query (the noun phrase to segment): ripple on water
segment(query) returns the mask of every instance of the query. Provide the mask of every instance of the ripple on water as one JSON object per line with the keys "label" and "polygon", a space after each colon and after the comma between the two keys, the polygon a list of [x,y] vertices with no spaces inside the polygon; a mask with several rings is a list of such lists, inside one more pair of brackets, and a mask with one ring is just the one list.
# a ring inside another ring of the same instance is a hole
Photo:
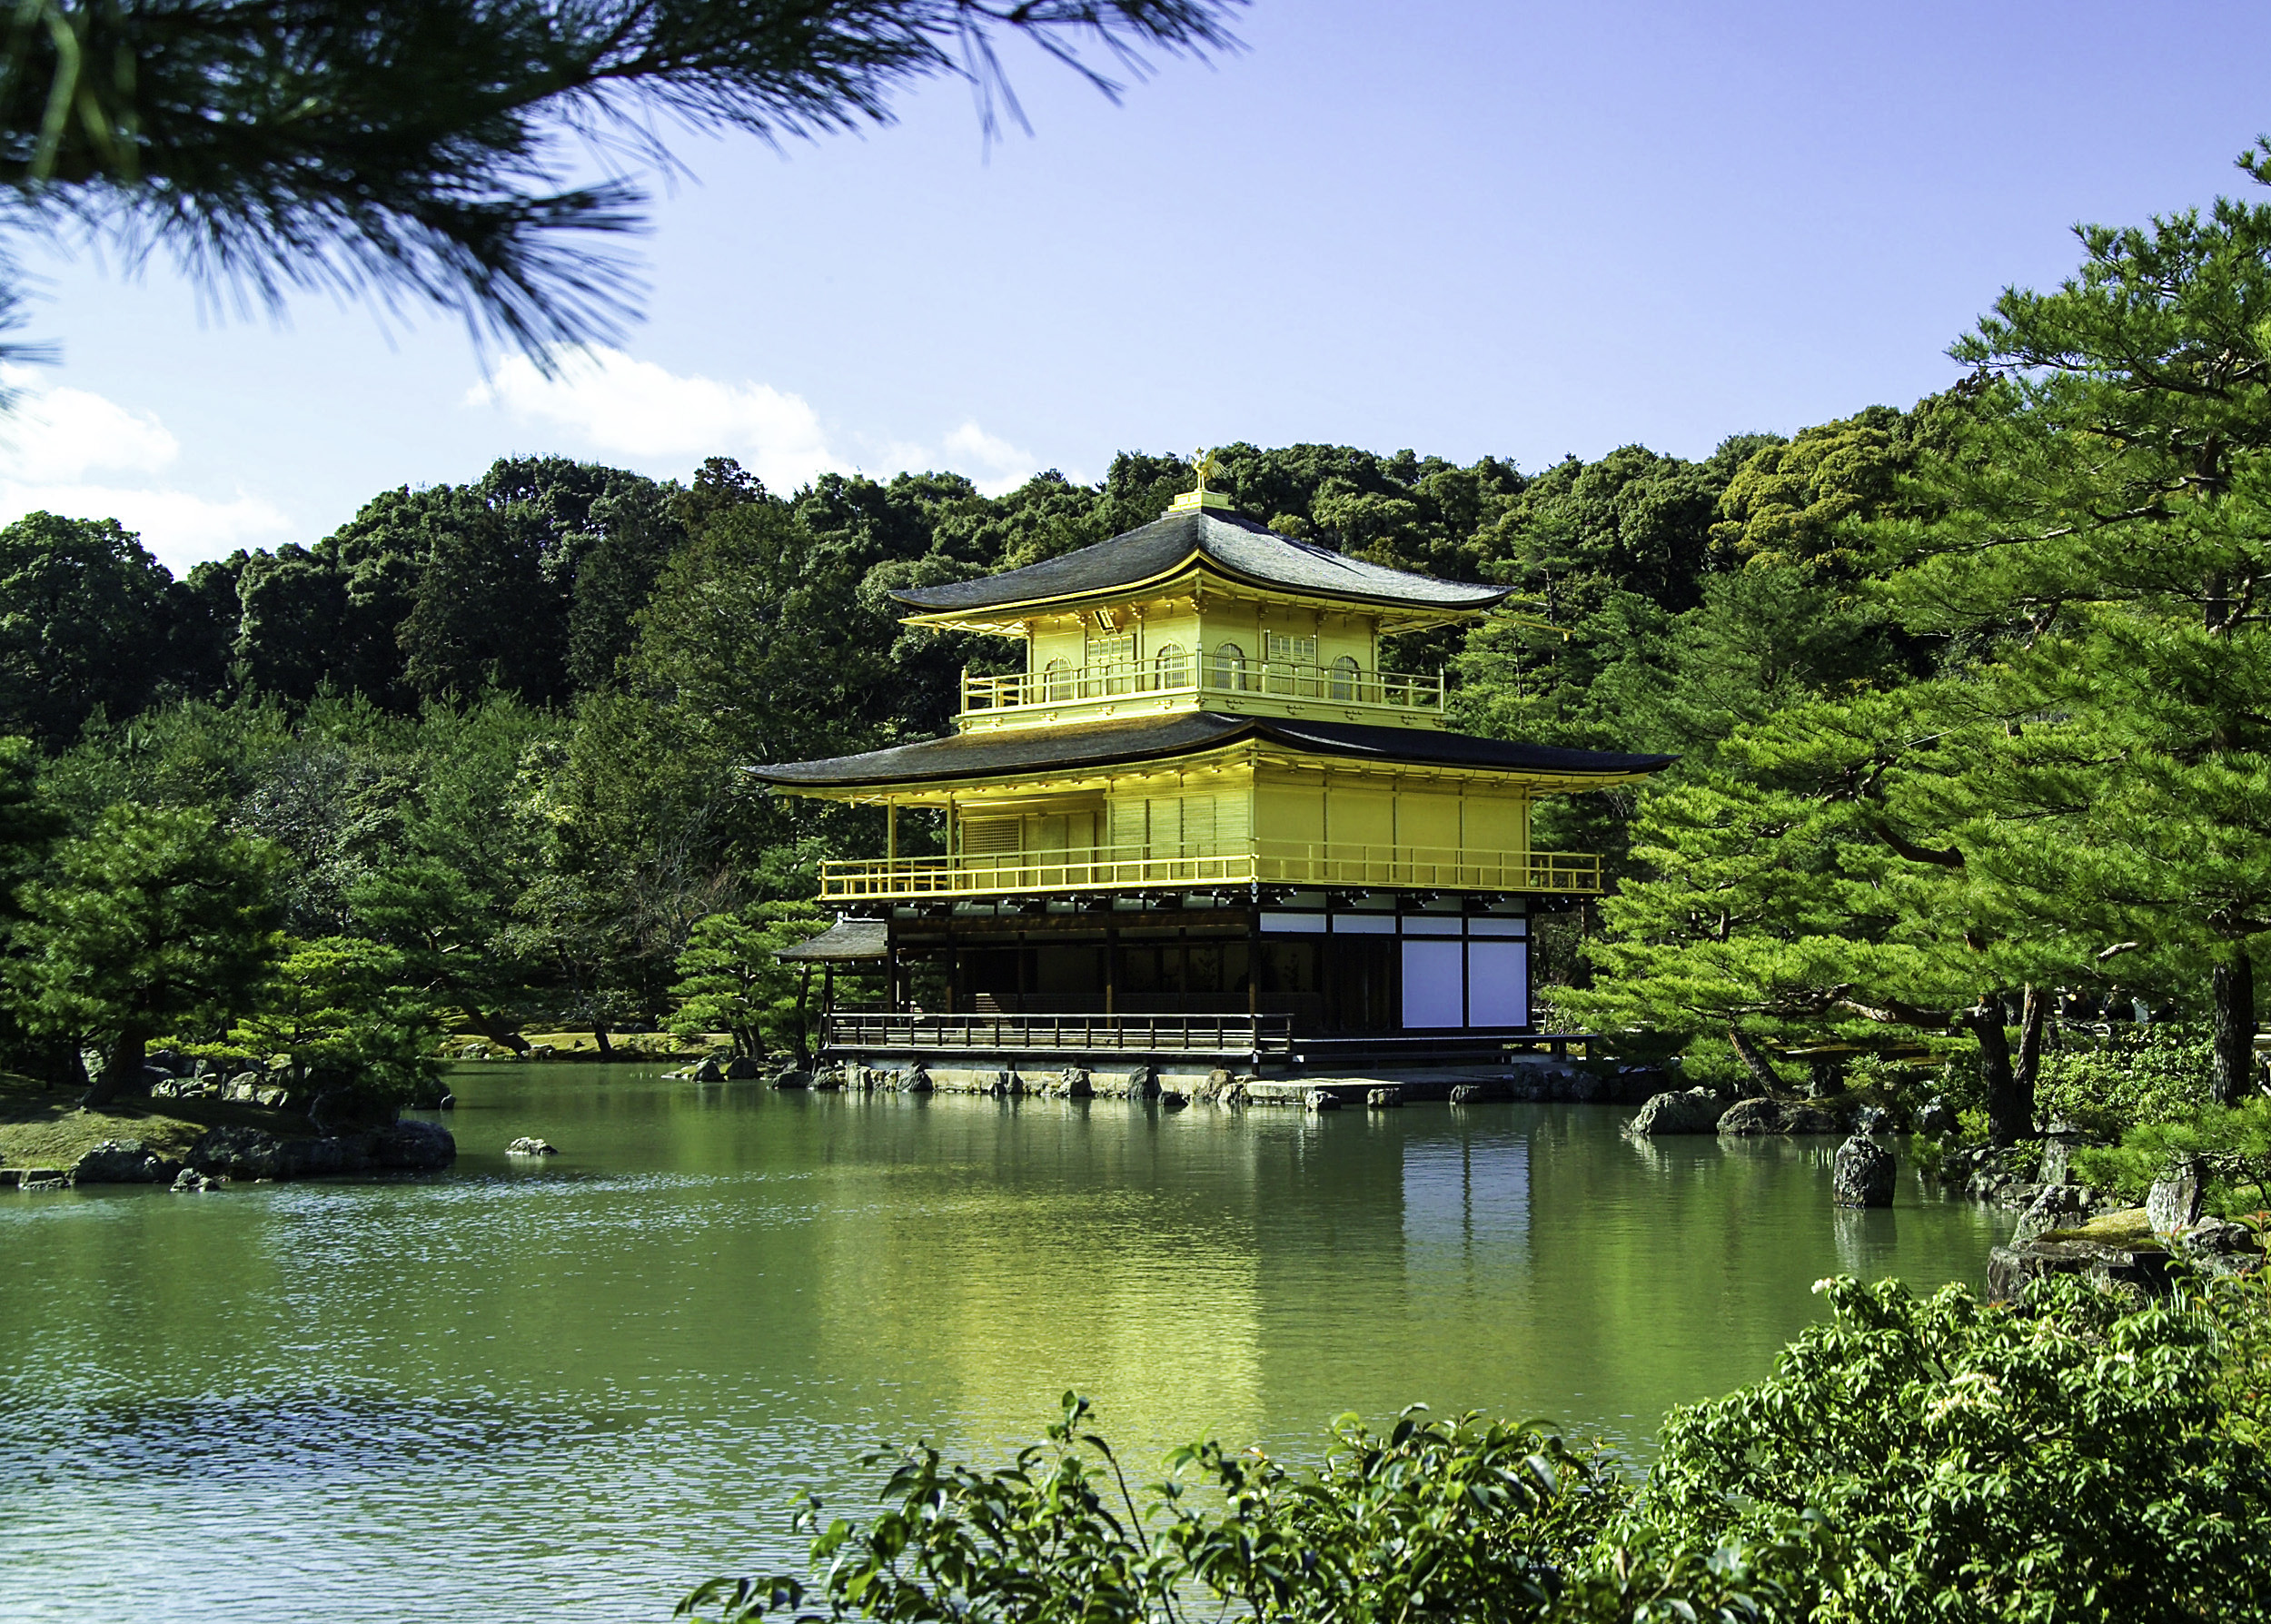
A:
{"label": "ripple on water", "polygon": [[[1630,1146],[1607,1109],[1424,1107],[1328,1117],[723,1092],[588,1068],[525,1066],[463,1079],[460,1169],[441,1178],[240,1188],[194,1201],[137,1190],[0,1201],[0,1619],[42,1621],[155,1609],[178,1618],[402,1624],[494,1612],[580,1623],[666,1617],[676,1596],[707,1575],[794,1563],[787,1507],[807,1487],[840,1504],[872,1489],[858,1452],[927,1434],[950,1450],[993,1452],[1037,1433],[1067,1386],[1090,1392],[1136,1465],[1202,1431],[1305,1450],[1340,1410],[1384,1417],[1406,1401],[1564,1419],[1574,1430],[1643,1445],[1664,1407],[1762,1374],[1781,1341],[1818,1312],[1810,1282],[1842,1267],[1938,1282],[1978,1276],[1998,1221],[1904,1192],[1896,1211],[1835,1219],[1820,1147]],[[501,1147],[521,1132],[568,1147],[539,1168],[508,1166]]]}

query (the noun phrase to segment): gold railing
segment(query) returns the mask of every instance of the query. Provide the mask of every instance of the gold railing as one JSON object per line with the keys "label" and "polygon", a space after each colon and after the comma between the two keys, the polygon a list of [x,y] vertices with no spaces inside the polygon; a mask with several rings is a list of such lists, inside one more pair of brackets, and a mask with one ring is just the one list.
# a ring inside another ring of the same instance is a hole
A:
{"label": "gold railing", "polygon": [[1157,852],[1140,847],[1100,847],[1046,851],[825,863],[821,871],[823,901],[971,897],[1005,895],[1271,886],[1334,886],[1498,892],[1592,894],[1600,891],[1600,859],[1596,855],[1262,840],[1243,848],[1199,853]]}
{"label": "gold railing", "polygon": [[1155,661],[1122,662],[997,676],[962,674],[962,709],[970,712],[1097,701],[1126,697],[1192,694],[1264,695],[1335,704],[1442,711],[1445,693],[1443,675],[1372,672],[1288,661],[1232,660],[1209,654],[1164,665]]}

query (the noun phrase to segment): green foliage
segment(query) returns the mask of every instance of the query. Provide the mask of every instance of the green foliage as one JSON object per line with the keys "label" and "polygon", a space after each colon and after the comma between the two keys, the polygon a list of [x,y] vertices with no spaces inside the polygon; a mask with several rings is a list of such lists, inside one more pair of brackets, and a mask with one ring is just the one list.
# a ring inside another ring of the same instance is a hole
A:
{"label": "green foliage", "polygon": [[2197,1158],[2206,1177],[2205,1200],[2211,1210],[2235,1216],[2271,1210],[2271,1099],[2256,1098],[2236,1107],[2199,1104],[2185,1114],[2131,1126],[2116,1145],[2078,1147],[2074,1154],[2075,1173],[2085,1182],[2140,1203],[2152,1183],[2178,1157]]}
{"label": "green foliage", "polygon": [[1264,1454],[1198,1443],[1170,1457],[1170,1475],[1139,1508],[1110,1445],[1089,1427],[1087,1401],[1067,1393],[1063,1418],[1009,1466],[990,1471],[947,1463],[927,1445],[901,1455],[881,1493],[885,1508],[866,1523],[821,1519],[817,1501],[804,1514],[822,1585],[813,1597],[797,1579],[712,1582],[684,1600],[679,1616],[737,1624],[770,1616],[898,1620],[1168,1621],[1196,1614],[1201,1595],[1258,1620],[1422,1618],[1449,1621],[1541,1618],[1560,1584],[1559,1563],[1597,1534],[1629,1492],[1602,1457],[1575,1454],[1541,1430],[1406,1413],[1385,1437],[1372,1435],[1350,1416],[1335,1423],[1324,1461],[1314,1473],[1289,1471]]}
{"label": "green foliage", "polygon": [[[1413,1409],[1384,1435],[1374,1435],[1352,1414],[1334,1421],[1322,1463],[1314,1473],[1292,1471],[1260,1451],[1234,1451],[1210,1441],[1170,1455],[1161,1538],[1181,1571],[1239,1610],[1259,1619],[1319,1620],[1399,1617],[1482,1620],[1541,1614],[1556,1597],[1564,1563],[1597,1538],[1630,1493],[1610,1461],[1597,1453],[1579,1453],[1540,1428],[1485,1422],[1472,1415],[1437,1421]],[[1190,1468],[1204,1496],[1204,1510],[1187,1498],[1179,1473]]]}
{"label": "green foliage", "polygon": [[1138,1505],[1116,1456],[1072,1394],[1046,1441],[993,1471],[948,1463],[927,1446],[897,1457],[877,1516],[861,1523],[805,1509],[818,1589],[792,1577],[710,1583],[685,1599],[679,1615],[736,1624],[760,1619],[1176,1621],[1203,1614],[1273,1620],[1805,1621],[1809,1624],[1999,1624],[2256,1617],[2271,1562],[2259,1536],[2271,1514],[2271,1476],[2263,1446],[2271,1411],[2271,1289],[2265,1280],[2184,1280],[2169,1302],[2142,1304],[2068,1278],[2038,1285],[2016,1306],[1985,1307],[1958,1286],[1919,1301],[1895,1282],[1823,1282],[1833,1317],[1791,1342],[1769,1380],[1668,1418],[1660,1461],[1636,1491],[1601,1452],[1574,1451],[1540,1429],[1404,1414],[1384,1436],[1342,1417],[1314,1471],[1206,1441],[1173,1453],[1167,1477]]}
{"label": "green foliage", "polygon": [[2271,1476],[2248,1434],[2260,1435],[2265,1368],[2232,1371],[2227,1334],[2262,1314],[2246,1288],[2216,1288],[2140,1308],[2068,1279],[2041,1285],[2018,1310],[1985,1308],[1957,1286],[1919,1301],[1898,1284],[1825,1282],[1833,1320],[1803,1333],[1784,1352],[1773,1378],[1719,1401],[1673,1411],[1661,1435],[1662,1455],[1637,1515],[1661,1536],[1695,1549],[1729,1540],[1782,1540],[1808,1519],[1819,1520],[1812,1560],[1784,1577],[1817,1621],[2216,1619],[2253,1613],[2271,1570],[2259,1532],[2271,1516]]}
{"label": "green foliage", "polygon": [[4,966],[5,993],[24,1026],[35,1033],[98,1045],[110,1053],[104,1084],[114,1091],[138,1074],[147,1037],[174,1026],[221,1025],[273,963],[279,945],[272,878],[277,856],[266,843],[225,830],[212,814],[200,808],[162,809],[124,804],[108,808],[87,832],[64,841],[57,850],[54,877],[25,886],[15,938],[19,951]]}
{"label": "green foliage", "polygon": [[289,942],[244,1015],[230,1029],[230,1038],[252,1055],[285,1058],[295,1082],[339,1084],[382,1099],[410,1100],[441,1076],[437,1048],[443,1028],[431,1002],[405,984],[407,967],[403,954],[377,941],[337,936],[311,942]]}
{"label": "green foliage", "polygon": [[2045,1055],[2036,1096],[2047,1118],[2062,1118],[2090,1134],[2117,1137],[2129,1127],[2179,1120],[2214,1104],[2209,1038],[2199,1028],[2158,1022],[2142,1025],[2115,1024],[2106,1037],[2067,1033],[2059,1047]]}
{"label": "green foliage", "polygon": [[0,528],[0,731],[28,734],[51,748],[68,741],[95,709],[124,717],[140,709],[171,676],[165,642],[175,587],[164,567],[114,520],[74,520],[39,511]]}
{"label": "green foliage", "polygon": [[827,930],[829,921],[810,903],[761,903],[738,914],[715,913],[694,926],[677,964],[679,979],[669,991],[678,1003],[669,1029],[682,1039],[720,1030],[731,1035],[736,1055],[762,1057],[769,1038],[804,1059],[809,1023],[818,1016],[805,992],[811,972],[777,963],[774,955]]}
{"label": "green foliage", "polygon": [[1214,0],[1060,0],[1011,8],[973,7],[941,0],[828,0],[784,8],[769,0],[694,0],[661,8],[619,0],[566,7],[408,0],[380,8],[312,0],[286,6],[184,6],[138,0],[94,5],[35,0],[17,22],[0,100],[8,155],[0,173],[19,214],[63,235],[114,233],[132,254],[164,242],[191,270],[278,304],[288,288],[315,288],[432,304],[550,362],[550,347],[610,335],[629,312],[625,266],[592,243],[638,226],[641,192],[626,177],[577,184],[570,152],[583,139],[666,173],[677,165],[660,134],[668,127],[753,134],[770,143],[888,121],[894,94],[938,74],[966,74],[978,88],[987,127],[1007,92],[997,54],[999,36],[1028,37],[1104,88],[1116,88],[1078,55],[1084,43],[1121,62],[1146,47],[1195,54],[1229,45]]}

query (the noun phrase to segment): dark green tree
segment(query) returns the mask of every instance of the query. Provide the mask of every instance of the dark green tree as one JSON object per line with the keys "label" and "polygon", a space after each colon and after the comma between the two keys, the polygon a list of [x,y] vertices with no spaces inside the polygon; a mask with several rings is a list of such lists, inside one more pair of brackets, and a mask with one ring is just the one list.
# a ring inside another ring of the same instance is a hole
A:
{"label": "dark green tree", "polygon": [[122,718],[140,710],[165,672],[172,579],[161,564],[114,520],[72,520],[40,511],[0,529],[0,729],[28,734],[51,748],[68,742],[97,707]]}
{"label": "dark green tree", "polygon": [[183,1025],[218,1027],[242,1007],[274,960],[280,945],[272,881],[277,856],[266,844],[230,832],[208,810],[120,805],[108,808],[87,832],[62,843],[52,876],[21,889],[23,917],[15,931],[20,954],[5,964],[5,985],[19,1019],[31,1032],[99,1047],[105,1060],[85,1099],[90,1107],[104,1104],[141,1082],[147,1040]]}
{"label": "dark green tree", "polygon": [[1944,511],[1892,533],[1913,562],[1892,582],[1901,614],[1912,626],[1981,651],[1963,692],[1978,749],[1946,786],[1934,817],[1956,827],[1970,870],[2001,890],[2011,915],[2058,917],[2105,953],[2129,951],[2196,967],[2192,1005],[2213,1015],[2218,1091],[2228,1103],[2252,1088],[2256,963],[2271,925],[2271,631],[2260,587],[2271,565],[2271,206],[2226,200],[2134,229],[2083,228],[2083,268],[2052,292],[2010,292],[1954,353],[1978,369],[1965,436],[1953,451],[1925,465]]}

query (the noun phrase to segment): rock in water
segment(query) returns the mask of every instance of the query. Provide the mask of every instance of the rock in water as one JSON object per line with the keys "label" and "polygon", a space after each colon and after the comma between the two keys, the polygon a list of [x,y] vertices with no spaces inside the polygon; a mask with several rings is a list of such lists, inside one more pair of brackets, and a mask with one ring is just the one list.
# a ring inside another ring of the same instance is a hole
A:
{"label": "rock in water", "polygon": [[1306,1111],[1313,1113],[1340,1110],[1343,1102],[1332,1091],[1323,1088],[1311,1088],[1304,1096],[1304,1104]]}
{"label": "rock in water", "polygon": [[1403,1088],[1397,1085],[1391,1084],[1371,1088],[1367,1091],[1366,1103],[1369,1108],[1401,1107],[1403,1103]]}
{"label": "rock in water", "polygon": [[690,1074],[693,1080],[708,1083],[715,1083],[726,1080],[726,1073],[714,1059],[706,1058],[694,1067]]}
{"label": "rock in water", "polygon": [[139,1141],[105,1141],[84,1153],[70,1172],[74,1183],[154,1183],[171,1181],[181,1168],[181,1163],[162,1156]]}
{"label": "rock in water", "polygon": [[765,1068],[753,1057],[736,1055],[725,1065],[722,1074],[725,1080],[741,1081],[759,1080],[766,1075]]}
{"label": "rock in water", "polygon": [[225,1177],[209,1176],[185,1165],[180,1171],[170,1187],[172,1193],[202,1193],[216,1190],[228,1182]]}
{"label": "rock in water", "polygon": [[2192,1228],[2199,1222],[2202,1205],[2202,1167],[2197,1158],[2181,1155],[2171,1162],[2160,1179],[2151,1184],[2146,1202],[2146,1211],[2154,1233],[2166,1237]]}
{"label": "rock in water", "polygon": [[1711,1091],[1700,1087],[1679,1093],[1660,1094],[1650,1098],[1624,1130],[1636,1136],[1703,1134],[1715,1132],[1727,1108]]}
{"label": "rock in water", "polygon": [[1870,1136],[1893,1132],[1894,1124],[1890,1114],[1880,1107],[1871,1105],[1864,1108],[1856,1120],[1855,1132],[1862,1135]]}
{"label": "rock in water", "polygon": [[1946,1138],[1957,1133],[1959,1125],[1956,1113],[1943,1099],[1936,1096],[1925,1104],[1917,1119],[1917,1131],[1925,1136],[1935,1139]]}
{"label": "rock in water", "polygon": [[210,1129],[191,1146],[186,1158],[190,1166],[203,1174],[242,1180],[273,1179],[280,1176],[283,1141],[277,1135],[260,1129],[224,1124]]}
{"label": "rock in water", "polygon": [[1863,1135],[1854,1134],[1840,1146],[1836,1156],[1833,1176],[1833,1200],[1836,1205],[1850,1207],[1889,1207],[1892,1203],[1896,1177],[1896,1164],[1892,1154]]}
{"label": "rock in water", "polygon": [[507,1146],[506,1154],[512,1156],[523,1156],[539,1157],[559,1154],[558,1149],[540,1138],[523,1136],[515,1139]]}
{"label": "rock in water", "polygon": [[1723,1136],[1745,1137],[1780,1134],[1811,1134],[1834,1133],[1837,1126],[1829,1113],[1813,1104],[1783,1103],[1763,1096],[1738,1101],[1724,1111],[1717,1123],[1717,1132]]}
{"label": "rock in water", "polygon": [[437,1124],[415,1120],[398,1122],[374,1134],[372,1155],[378,1167],[421,1172],[439,1170],[454,1163],[457,1152],[453,1135]]}
{"label": "rock in water", "polygon": [[1782,1133],[1783,1108],[1779,1102],[1762,1096],[1739,1100],[1723,1112],[1716,1126],[1719,1134],[1729,1136],[1763,1136]]}

